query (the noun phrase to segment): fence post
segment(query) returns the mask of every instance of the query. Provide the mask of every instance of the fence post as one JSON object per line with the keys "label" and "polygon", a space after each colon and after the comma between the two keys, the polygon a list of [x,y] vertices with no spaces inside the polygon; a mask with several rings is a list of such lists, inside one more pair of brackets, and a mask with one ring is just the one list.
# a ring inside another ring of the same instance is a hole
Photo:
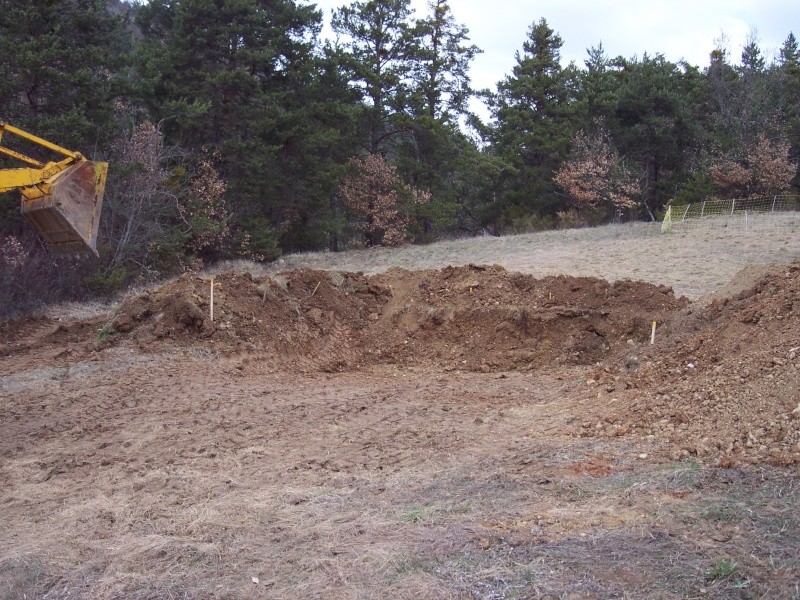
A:
{"label": "fence post", "polygon": [[661,233],[664,233],[670,229],[671,225],[672,206],[668,206],[661,226]]}
{"label": "fence post", "polygon": [[777,194],[776,196],[774,196],[772,207],[772,211],[770,212],[774,212],[775,210],[775,206],[777,198]]}
{"label": "fence post", "polygon": [[210,321],[213,322],[214,320],[214,278],[212,277],[210,281]]}
{"label": "fence post", "polygon": [[735,199],[733,199],[732,202],[732,207],[731,211],[730,216],[733,216],[735,207]]}
{"label": "fence post", "polygon": [[706,203],[706,201],[703,201],[701,208],[701,212],[700,219],[702,219],[704,215],[704,211]]}

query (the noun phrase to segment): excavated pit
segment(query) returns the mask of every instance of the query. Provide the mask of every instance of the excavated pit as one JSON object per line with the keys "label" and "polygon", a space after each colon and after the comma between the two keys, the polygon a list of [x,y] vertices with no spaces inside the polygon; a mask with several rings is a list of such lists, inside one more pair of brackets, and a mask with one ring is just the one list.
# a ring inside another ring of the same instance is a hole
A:
{"label": "excavated pit", "polygon": [[[104,350],[128,351],[143,357],[178,353],[235,360],[239,375],[253,379],[271,373],[356,373],[384,366],[438,373],[530,373],[533,385],[541,375],[573,383],[563,391],[565,404],[578,402],[581,408],[570,420],[570,434],[580,438],[617,438],[659,443],[671,460],[693,457],[725,467],[741,462],[800,465],[800,263],[773,269],[739,294],[705,304],[675,297],[670,288],[637,282],[561,276],[538,279],[493,266],[466,266],[424,271],[391,270],[378,276],[301,269],[261,278],[230,272],[215,278],[215,319],[210,319],[210,278],[187,275],[149,290],[128,296],[106,317],[54,323],[46,319],[30,319],[4,325],[0,356],[28,355],[27,368],[52,369],[56,365],[99,360]],[[650,345],[651,322],[657,321],[656,344]]]}

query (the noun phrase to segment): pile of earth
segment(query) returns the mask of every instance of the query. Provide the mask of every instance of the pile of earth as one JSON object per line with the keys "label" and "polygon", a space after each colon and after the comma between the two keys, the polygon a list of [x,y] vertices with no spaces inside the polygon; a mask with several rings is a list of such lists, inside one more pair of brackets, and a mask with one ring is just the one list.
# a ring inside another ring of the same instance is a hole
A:
{"label": "pile of earth", "polygon": [[422,271],[394,269],[380,275],[304,270],[291,271],[271,277],[255,278],[248,274],[225,273],[214,280],[214,321],[210,317],[210,280],[187,275],[161,287],[134,295],[122,302],[111,322],[113,333],[109,343],[135,342],[143,351],[153,351],[167,344],[204,345],[220,353],[246,355],[266,368],[283,369],[341,371],[378,363],[482,371],[533,370],[559,364],[590,364],[622,354],[632,345],[647,341],[652,319],[662,320],[689,303],[684,298],[676,299],[670,288],[639,282],[622,281],[612,284],[596,278],[552,277],[540,279],[507,271],[500,266],[468,266]]}
{"label": "pile of earth", "polygon": [[767,462],[780,465],[800,462],[800,264],[796,263],[767,273],[753,287],[727,299],[713,301],[704,307],[692,307],[678,312],[669,319],[670,332],[639,356],[628,356],[624,364],[611,364],[596,370],[593,383],[604,400],[582,423],[582,435],[599,436],[630,435],[649,436],[669,443],[675,457],[693,455],[726,466],[741,462]]}

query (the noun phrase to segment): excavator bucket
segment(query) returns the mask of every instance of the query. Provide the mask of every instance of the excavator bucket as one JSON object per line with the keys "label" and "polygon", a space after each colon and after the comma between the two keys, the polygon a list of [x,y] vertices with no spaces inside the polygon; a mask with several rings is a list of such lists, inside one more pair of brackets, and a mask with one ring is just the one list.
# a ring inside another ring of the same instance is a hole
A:
{"label": "excavator bucket", "polygon": [[108,167],[108,163],[83,160],[52,177],[46,184],[35,188],[23,189],[21,211],[32,224],[42,237],[52,253],[60,255],[73,254],[92,251],[97,257],[96,243]]}

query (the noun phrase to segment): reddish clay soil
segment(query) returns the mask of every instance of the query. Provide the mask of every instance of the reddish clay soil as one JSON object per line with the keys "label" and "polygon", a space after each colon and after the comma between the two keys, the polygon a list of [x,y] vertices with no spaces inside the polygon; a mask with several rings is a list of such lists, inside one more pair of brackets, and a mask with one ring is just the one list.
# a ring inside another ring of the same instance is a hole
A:
{"label": "reddish clay soil", "polygon": [[[773,269],[735,297],[694,304],[655,284],[570,277],[533,278],[492,266],[465,266],[426,271],[391,270],[381,275],[300,270],[260,278],[230,273],[215,278],[213,323],[210,318],[210,280],[189,275],[125,299],[107,316],[80,320],[27,318],[0,326],[0,523],[0,598],[38,597],[59,598],[554,598],[791,597],[800,582],[800,518],[796,515],[800,447],[800,263]],[[651,322],[657,321],[656,344],[650,345]]]}
{"label": "reddish clay soil", "polygon": [[585,435],[646,435],[667,443],[674,459],[690,455],[718,461],[719,466],[731,466],[740,461],[786,465],[800,463],[800,278],[800,265],[794,264],[774,271],[763,277],[752,287],[732,297],[676,312],[668,319],[671,331],[657,347],[645,347],[627,357],[625,365],[605,365],[594,372],[597,385],[615,393],[614,407],[604,406],[582,425]]}
{"label": "reddish clay soil", "polygon": [[156,290],[140,294],[122,303],[111,323],[117,335],[111,344],[134,344],[145,353],[174,344],[201,344],[225,355],[254,354],[272,369],[348,371],[379,364],[488,372],[516,370],[537,371],[558,364],[590,364],[618,354],[630,338],[640,343],[649,338],[649,319],[662,319],[689,302],[675,298],[668,288],[626,281],[613,284],[594,278],[550,277],[543,279],[508,272],[500,267],[467,266],[415,272],[395,269],[378,276],[305,270],[284,273],[273,278],[254,279],[249,275],[226,274],[215,280],[215,322],[210,322],[210,281],[187,276]]}

